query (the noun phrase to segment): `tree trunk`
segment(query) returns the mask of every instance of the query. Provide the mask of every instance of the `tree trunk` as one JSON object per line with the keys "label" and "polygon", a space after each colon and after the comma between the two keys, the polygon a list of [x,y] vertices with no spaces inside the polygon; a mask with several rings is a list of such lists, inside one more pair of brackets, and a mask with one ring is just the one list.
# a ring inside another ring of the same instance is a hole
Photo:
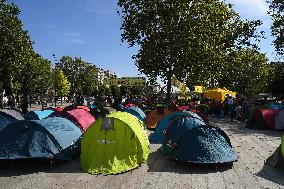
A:
{"label": "tree trunk", "polygon": [[167,92],[166,97],[168,104],[170,102],[171,96],[171,85],[172,75],[170,72],[167,76]]}
{"label": "tree trunk", "polygon": [[21,105],[22,113],[24,114],[28,112],[28,105],[29,107],[28,96],[27,80],[25,77],[24,79],[22,91],[22,100]]}

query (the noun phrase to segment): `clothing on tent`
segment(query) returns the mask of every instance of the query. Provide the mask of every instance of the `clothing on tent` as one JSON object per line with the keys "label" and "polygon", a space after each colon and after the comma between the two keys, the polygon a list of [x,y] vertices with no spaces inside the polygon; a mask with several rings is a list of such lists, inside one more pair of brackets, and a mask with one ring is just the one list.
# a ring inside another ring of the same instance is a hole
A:
{"label": "clothing on tent", "polygon": [[37,158],[52,159],[69,160],[73,157],[79,154],[79,140],[82,134],[79,128],[72,122],[67,119],[58,117],[52,117],[41,120],[29,121],[31,120],[18,121],[10,124],[0,132],[0,159],[18,159]]}
{"label": "clothing on tent", "polygon": [[134,116],[125,112],[114,112],[103,119],[99,119],[89,127],[89,128],[83,136],[81,143],[81,166],[82,170],[91,174],[117,174],[131,170],[139,166],[148,159],[149,151],[149,142],[144,130],[141,122]]}

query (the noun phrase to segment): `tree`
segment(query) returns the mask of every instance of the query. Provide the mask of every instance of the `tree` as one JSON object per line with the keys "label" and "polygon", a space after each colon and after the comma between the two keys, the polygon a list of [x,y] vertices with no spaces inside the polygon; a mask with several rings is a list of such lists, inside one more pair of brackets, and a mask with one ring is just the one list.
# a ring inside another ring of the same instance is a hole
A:
{"label": "tree", "polygon": [[86,95],[92,95],[97,89],[97,84],[94,78],[95,75],[97,71],[96,66],[90,63],[84,61],[80,58],[75,57],[74,60],[72,57],[68,56],[63,56],[60,60],[56,65],[56,67],[64,72],[68,79],[71,84],[71,94],[75,94],[76,91],[80,91]]}
{"label": "tree", "polygon": [[[54,83],[55,87],[55,90],[57,94],[57,96],[64,97],[68,95],[69,94],[71,85],[67,78],[64,74],[62,70],[55,69],[54,73],[55,75],[55,80],[54,78],[55,85]],[[61,99],[61,104],[62,102],[62,97]]]}
{"label": "tree", "polygon": [[19,76],[19,72],[25,69],[26,63],[29,62],[33,51],[32,48],[32,43],[28,34],[22,27],[23,25],[20,19],[18,18],[20,11],[14,4],[10,4],[2,0],[0,2],[0,67],[1,79],[6,95],[12,95],[13,91],[13,85],[15,76]]}
{"label": "tree", "polygon": [[272,29],[272,35],[277,38],[273,41],[275,47],[278,54],[283,55],[284,53],[284,34],[283,36],[284,30],[284,2],[281,0],[273,0],[268,2],[270,2],[269,10],[269,14],[271,15],[273,22],[271,29]]}
{"label": "tree", "polygon": [[268,86],[268,78],[270,70],[270,65],[268,64],[268,60],[265,54],[259,52],[253,49],[242,49],[235,52],[230,53],[226,61],[226,70],[227,74],[222,78],[218,79],[218,84],[222,87],[227,87],[232,90],[247,96],[251,96],[251,95],[266,91]]}
{"label": "tree", "polygon": [[282,62],[272,62],[271,64],[270,77],[270,81],[269,85],[268,92],[270,92],[278,96],[280,96],[284,97],[284,86],[283,88],[284,80],[284,63]]}
{"label": "tree", "polygon": [[229,52],[245,46],[252,46],[256,49],[256,45],[251,43],[250,38],[261,36],[256,32],[256,27],[260,25],[261,21],[242,21],[237,13],[233,11],[232,6],[218,0],[191,0],[187,1],[179,0],[166,0],[162,1],[156,0],[151,1],[137,0],[119,0],[118,4],[121,9],[119,12],[123,19],[122,28],[122,41],[126,41],[130,47],[137,45],[141,48],[133,57],[139,70],[151,78],[156,78],[159,76],[167,81],[167,96],[169,100],[171,85],[171,79],[174,74],[180,81],[185,81],[189,84],[196,82],[202,83],[209,86],[214,86],[217,79],[223,75],[224,60]]}

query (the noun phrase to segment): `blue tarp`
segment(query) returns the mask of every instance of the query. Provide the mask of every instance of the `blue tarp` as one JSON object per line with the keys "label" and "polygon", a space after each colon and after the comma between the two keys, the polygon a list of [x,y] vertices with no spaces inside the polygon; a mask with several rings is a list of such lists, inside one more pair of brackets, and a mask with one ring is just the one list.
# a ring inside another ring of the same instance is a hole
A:
{"label": "blue tarp", "polygon": [[150,140],[154,142],[161,143],[163,141],[164,133],[164,132],[168,127],[173,120],[178,116],[186,116],[191,115],[195,117],[197,117],[201,119],[198,115],[192,112],[188,111],[186,112],[174,112],[170,114],[165,117],[158,123],[154,133],[150,136]]}
{"label": "blue tarp", "polygon": [[177,133],[172,133],[167,136],[164,141],[162,147],[162,152],[169,157],[178,161],[204,164],[227,163],[237,161],[237,156],[233,149],[233,148],[227,135],[220,129],[216,127],[207,125],[193,128],[184,132],[181,136]]}
{"label": "blue tarp", "polygon": [[79,154],[79,141],[82,134],[81,130],[72,122],[67,119],[60,117],[51,117],[46,119],[33,121],[28,120],[22,121],[18,121],[10,124],[0,132],[0,159],[19,159],[36,158],[70,160],[74,156]]}
{"label": "blue tarp", "polygon": [[49,116],[55,111],[51,110],[44,110],[42,111],[37,110],[29,112],[25,115],[25,119],[28,120],[41,120],[48,117]]}
{"label": "blue tarp", "polygon": [[126,108],[124,111],[129,113],[135,116],[140,120],[141,120],[143,123],[146,117],[146,115],[139,107],[133,106],[129,106],[131,107]]}

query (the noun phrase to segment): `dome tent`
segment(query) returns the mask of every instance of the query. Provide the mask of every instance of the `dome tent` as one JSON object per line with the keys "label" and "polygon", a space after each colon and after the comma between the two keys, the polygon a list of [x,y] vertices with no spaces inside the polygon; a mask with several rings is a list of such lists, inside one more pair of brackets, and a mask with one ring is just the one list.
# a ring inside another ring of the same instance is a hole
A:
{"label": "dome tent", "polygon": [[[192,112],[173,112],[165,117],[158,123],[154,133],[151,135],[150,140],[154,142],[161,143],[162,143],[164,136],[164,131],[178,119],[185,118],[184,123],[182,124],[186,124],[190,125],[190,124],[194,125],[196,124],[205,125],[205,124],[199,116]],[[193,117],[191,121],[190,119],[190,115],[191,116]],[[198,122],[192,124],[193,120],[194,121]],[[188,119],[186,118],[188,115]],[[196,118],[198,119],[195,119]]]}
{"label": "dome tent", "polygon": [[143,111],[143,110],[136,106],[131,106],[127,108],[126,107],[125,112],[127,112],[135,116],[140,120],[141,120],[143,123],[146,117],[146,115]]}
{"label": "dome tent", "polygon": [[55,111],[48,109],[46,110],[41,110],[43,111],[37,110],[36,110],[29,112],[25,115],[25,119],[28,120],[41,120],[48,117],[49,116]]}
{"label": "dome tent", "polygon": [[3,129],[9,124],[18,120],[24,120],[24,118],[22,114],[15,110],[9,109],[0,109],[0,132]]}
{"label": "dome tent", "polygon": [[95,119],[90,113],[83,109],[72,109],[74,110],[58,112],[52,115],[53,116],[57,116],[64,117],[72,121],[81,128],[81,130],[85,132],[90,125],[94,122],[95,122]]}
{"label": "dome tent", "polygon": [[284,110],[281,110],[277,115],[275,119],[275,129],[278,130],[283,130],[284,128]]}
{"label": "dome tent", "polygon": [[28,120],[20,121],[15,122],[9,125],[4,129],[0,133],[0,159],[17,159],[38,158],[49,159],[70,160],[74,156],[79,154],[79,140],[82,134],[79,128],[72,122],[67,119],[58,117],[52,117],[41,120],[36,120],[32,121]]}
{"label": "dome tent", "polygon": [[183,162],[197,163],[204,164],[227,163],[237,161],[237,156],[233,149],[229,139],[225,132],[218,128],[213,126],[205,125],[207,126],[200,126],[189,129],[179,132],[173,132],[170,130],[174,130],[174,127],[169,127],[166,135],[162,145],[161,151],[166,155],[175,160]]}
{"label": "dome tent", "polygon": [[249,121],[247,125],[248,128],[257,129],[275,129],[275,119],[277,115],[280,111],[281,110],[265,109],[259,109],[254,112],[252,120]]}
{"label": "dome tent", "polygon": [[122,112],[114,112],[103,119],[99,119],[89,127],[89,128],[83,136],[81,143],[81,166],[82,170],[91,174],[117,174],[131,170],[139,166],[148,159],[149,152],[149,144],[147,136],[146,136],[140,121],[134,116],[128,113]]}
{"label": "dome tent", "polygon": [[163,105],[158,105],[156,109],[153,110],[147,115],[145,120],[146,126],[149,129],[155,129],[157,125],[158,122],[163,119],[163,118],[171,113],[170,110],[166,109]]}
{"label": "dome tent", "polygon": [[266,164],[267,164],[273,167],[276,167],[284,169],[284,135],[282,135],[281,139],[281,143],[280,145],[272,155],[266,160]]}

